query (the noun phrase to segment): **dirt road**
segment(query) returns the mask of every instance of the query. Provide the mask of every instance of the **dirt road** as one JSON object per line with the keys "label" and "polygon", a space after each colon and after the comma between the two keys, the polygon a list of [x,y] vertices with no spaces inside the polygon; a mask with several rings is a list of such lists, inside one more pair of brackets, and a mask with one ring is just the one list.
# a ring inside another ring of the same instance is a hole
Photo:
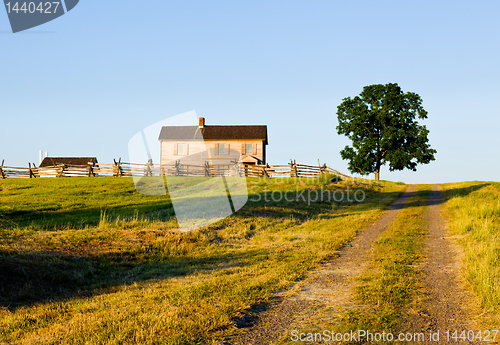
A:
{"label": "dirt road", "polygon": [[[272,305],[263,306],[242,318],[237,324],[239,331],[226,338],[224,344],[244,345],[271,344],[278,343],[282,340],[290,337],[291,330],[298,329],[305,325],[309,324],[319,317],[325,309],[329,309],[330,314],[341,316],[345,310],[354,306],[351,297],[355,283],[354,279],[363,273],[371,258],[371,250],[373,243],[378,237],[389,225],[405,205],[413,193],[414,187],[410,186],[390,207],[388,212],[382,215],[376,222],[359,233],[357,237],[339,251],[339,256],[311,272],[292,290],[295,294],[284,298],[279,293],[275,298]],[[335,322],[334,318],[331,322]]]}
{"label": "dirt road", "polygon": [[[421,282],[424,286],[423,293],[423,300],[414,307],[409,309],[403,331],[412,333],[423,332],[427,335],[431,331],[434,335],[439,331],[440,344],[448,341],[446,331],[450,331],[451,336],[455,330],[459,330],[458,335],[463,331],[475,330],[468,305],[473,297],[463,288],[460,279],[460,253],[459,248],[449,239],[446,221],[442,217],[440,213],[440,207],[445,197],[438,186],[434,186],[428,201],[429,209],[425,216],[429,232],[429,236],[426,242],[424,252],[425,258],[421,266],[423,273]],[[453,344],[470,344],[473,342],[450,339]],[[430,342],[427,336],[427,342],[410,342],[407,344],[436,344],[435,340]]]}

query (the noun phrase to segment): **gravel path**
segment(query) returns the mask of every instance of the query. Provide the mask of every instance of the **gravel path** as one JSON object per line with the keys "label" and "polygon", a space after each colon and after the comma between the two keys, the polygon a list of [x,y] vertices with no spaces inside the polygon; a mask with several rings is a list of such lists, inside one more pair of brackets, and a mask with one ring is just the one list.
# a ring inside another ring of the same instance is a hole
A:
{"label": "gravel path", "polygon": [[261,306],[238,321],[236,332],[227,336],[223,344],[240,345],[274,344],[289,337],[292,329],[300,329],[302,325],[309,325],[320,316],[327,315],[321,311],[328,310],[334,319],[330,320],[321,319],[322,322],[328,321],[334,323],[336,317],[340,317],[346,309],[352,308],[353,304],[351,297],[355,283],[354,279],[362,274],[371,260],[373,243],[395,218],[400,210],[405,206],[412,194],[415,186],[411,186],[391,206],[376,222],[360,232],[354,240],[339,250],[339,256],[331,260],[309,274],[288,291],[276,295],[269,305]]}
{"label": "gravel path", "polygon": [[[429,236],[426,242],[424,251],[425,259],[421,266],[424,274],[421,282],[424,286],[424,299],[408,312],[404,332],[425,332],[427,342],[408,342],[408,344],[430,344],[447,343],[446,331],[463,330],[474,330],[470,311],[467,307],[473,297],[462,287],[460,276],[460,252],[459,247],[449,239],[446,221],[441,217],[440,207],[445,197],[438,186],[434,186],[428,201],[429,209],[425,216],[429,230]],[[440,342],[430,341],[428,335],[431,330],[434,334],[439,331],[440,335]],[[453,344],[470,344],[473,342],[463,341],[452,341]]]}

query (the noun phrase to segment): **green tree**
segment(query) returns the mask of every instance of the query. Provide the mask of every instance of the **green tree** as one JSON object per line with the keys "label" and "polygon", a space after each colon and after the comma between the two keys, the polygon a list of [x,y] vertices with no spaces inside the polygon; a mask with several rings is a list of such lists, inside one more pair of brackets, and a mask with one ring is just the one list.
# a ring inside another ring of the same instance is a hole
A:
{"label": "green tree", "polygon": [[380,167],[388,162],[390,171],[408,169],[415,171],[417,164],[427,164],[434,160],[434,155],[437,151],[431,148],[428,142],[428,131],[425,125],[419,125],[415,118],[423,119],[427,118],[427,113],[422,106],[422,100],[418,94],[410,92],[404,93],[396,82],[384,85],[380,84],[365,86],[360,95],[353,98],[344,98],[337,111],[339,124],[337,128],[338,134],[343,134],[352,140],[352,146],[347,146],[340,152],[342,159],[349,161],[348,169],[353,173],[358,173],[364,175],[375,172],[375,179],[380,180]]}

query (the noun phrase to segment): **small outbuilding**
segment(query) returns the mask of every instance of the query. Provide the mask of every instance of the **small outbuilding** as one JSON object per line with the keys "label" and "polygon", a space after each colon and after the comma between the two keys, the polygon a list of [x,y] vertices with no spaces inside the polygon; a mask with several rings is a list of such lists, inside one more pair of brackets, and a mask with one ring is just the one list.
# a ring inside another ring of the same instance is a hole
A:
{"label": "small outbuilding", "polygon": [[94,168],[98,167],[98,161],[96,157],[45,157],[39,167],[38,172],[40,177],[59,177],[82,176],[94,176]]}

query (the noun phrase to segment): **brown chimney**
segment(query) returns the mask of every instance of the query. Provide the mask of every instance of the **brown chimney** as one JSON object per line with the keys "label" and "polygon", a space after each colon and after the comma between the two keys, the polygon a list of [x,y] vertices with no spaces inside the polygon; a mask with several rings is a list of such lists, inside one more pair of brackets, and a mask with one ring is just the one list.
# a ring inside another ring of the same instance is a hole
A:
{"label": "brown chimney", "polygon": [[199,128],[203,128],[205,125],[205,119],[204,117],[200,117],[199,120]]}

